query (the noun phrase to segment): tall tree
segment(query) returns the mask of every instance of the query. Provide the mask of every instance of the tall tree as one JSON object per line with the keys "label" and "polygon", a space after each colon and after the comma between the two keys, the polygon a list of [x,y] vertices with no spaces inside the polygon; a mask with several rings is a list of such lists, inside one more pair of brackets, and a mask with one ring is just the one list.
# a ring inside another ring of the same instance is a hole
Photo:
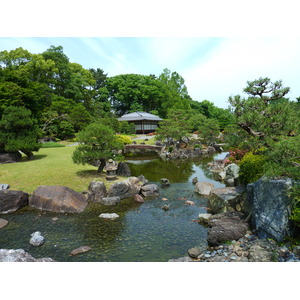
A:
{"label": "tall tree", "polygon": [[118,140],[115,135],[112,129],[107,126],[97,123],[93,123],[85,127],[87,128],[79,133],[77,138],[80,144],[75,150],[72,156],[74,163],[81,164],[89,164],[98,167],[98,172],[102,172],[105,165],[107,159],[114,158],[114,159],[118,158],[117,150],[122,149],[123,143]]}
{"label": "tall tree", "polygon": [[238,95],[229,98],[229,102],[233,106],[234,112],[238,126],[245,131],[258,146],[270,146],[274,142],[278,141],[281,136],[291,136],[299,133],[299,124],[300,126],[299,116],[295,113],[292,103],[284,97],[289,91],[288,87],[283,87],[281,81],[271,82],[269,78],[260,78],[257,80],[247,82],[247,87],[243,90],[250,96],[246,99]]}
{"label": "tall tree", "polygon": [[32,151],[38,151],[41,145],[38,143],[38,139],[39,131],[36,120],[32,116],[31,111],[25,108],[10,106],[5,108],[0,121],[0,152],[15,152],[20,151],[27,155],[28,158],[32,158],[33,154]]}

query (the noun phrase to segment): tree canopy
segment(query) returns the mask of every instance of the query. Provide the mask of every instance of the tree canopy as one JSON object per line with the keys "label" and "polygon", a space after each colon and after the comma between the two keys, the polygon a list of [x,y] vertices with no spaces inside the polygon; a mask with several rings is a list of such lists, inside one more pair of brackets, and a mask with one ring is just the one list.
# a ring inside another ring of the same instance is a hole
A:
{"label": "tree canopy", "polygon": [[192,100],[188,93],[184,78],[179,74],[166,68],[159,75],[123,74],[110,77],[100,68],[87,69],[75,62],[71,62],[61,46],[51,46],[40,54],[33,54],[21,47],[14,50],[0,52],[0,117],[6,107],[12,106],[28,108],[36,120],[42,135],[65,139],[84,129],[88,124],[99,121],[115,130],[132,131],[132,128],[127,128],[118,123],[117,117],[129,112],[142,111],[153,113],[166,119],[170,111],[185,111],[190,117],[195,116],[190,130],[197,130],[203,116],[208,118],[217,120],[221,129],[225,128],[231,121],[232,114],[227,110],[216,107],[213,103],[206,100],[200,102]]}

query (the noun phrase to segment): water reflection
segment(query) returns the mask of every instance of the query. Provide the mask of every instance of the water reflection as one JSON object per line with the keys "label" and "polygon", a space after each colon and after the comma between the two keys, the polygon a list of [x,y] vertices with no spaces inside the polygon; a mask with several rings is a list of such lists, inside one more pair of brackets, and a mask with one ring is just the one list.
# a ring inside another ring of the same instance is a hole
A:
{"label": "water reflection", "polygon": [[[158,184],[160,188],[160,197],[147,199],[141,204],[135,202],[131,199],[123,200],[117,206],[105,206],[98,203],[90,203],[84,212],[80,214],[60,214],[49,212],[42,212],[27,206],[15,213],[4,215],[9,222],[6,227],[2,228],[0,234],[0,248],[15,249],[23,249],[37,258],[46,257],[51,257],[58,261],[165,261],[169,259],[187,255],[187,249],[206,244],[207,228],[191,220],[197,219],[199,213],[205,213],[207,200],[194,192],[193,177],[197,177],[201,181],[208,181],[214,183],[216,187],[225,186],[213,180],[207,168],[207,164],[212,158],[197,160],[167,162],[156,158],[152,159],[140,160],[138,164],[128,161],[133,175],[137,176],[142,174],[152,183]],[[34,247],[29,244],[30,234],[35,231],[41,231],[46,240],[42,247]],[[88,246],[93,247],[91,251],[74,256],[69,255],[72,250],[82,246]],[[112,222],[99,218],[100,213],[117,213],[120,217]],[[172,186],[165,188],[161,187],[159,180],[164,177],[168,178]],[[183,197],[195,202],[195,206],[185,205]],[[171,208],[166,212],[160,208],[167,203]],[[59,216],[59,221],[54,223],[51,218]],[[166,197],[168,201],[161,200]]]}

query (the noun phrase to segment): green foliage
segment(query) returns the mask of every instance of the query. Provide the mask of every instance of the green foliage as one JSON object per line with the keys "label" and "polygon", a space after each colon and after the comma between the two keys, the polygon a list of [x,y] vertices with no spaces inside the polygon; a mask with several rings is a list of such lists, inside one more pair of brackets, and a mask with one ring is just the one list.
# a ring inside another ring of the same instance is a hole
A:
{"label": "green foliage", "polygon": [[65,145],[60,144],[56,142],[45,142],[41,144],[41,148],[52,148],[65,147]]}
{"label": "green foliage", "polygon": [[295,108],[295,104],[291,102],[287,99],[283,98],[289,90],[289,88],[283,88],[280,80],[272,84],[269,78],[259,78],[261,79],[249,82],[244,91],[250,95],[247,99],[242,99],[239,95],[229,98],[229,102],[234,108],[234,112],[237,125],[250,137],[247,141],[251,148],[256,149],[260,148],[262,146],[271,147],[273,143],[278,141],[283,137],[300,133],[300,123],[299,112]]}
{"label": "green foliage", "polygon": [[115,135],[114,131],[109,127],[99,123],[90,124],[82,131],[77,135],[77,139],[80,144],[79,145],[74,152],[72,158],[74,163],[83,164],[88,164],[99,167],[99,171],[101,171],[105,164],[106,159],[117,159],[121,157],[118,155],[117,150],[123,149],[123,143],[119,141]]}
{"label": "green foliage", "polygon": [[207,120],[207,118],[202,114],[195,111],[191,113],[187,120],[187,121],[192,132],[197,131],[199,131],[200,128],[205,125],[205,123]]}
{"label": "green foliage", "polygon": [[178,110],[176,111],[174,110],[169,112],[168,117],[168,118],[160,122],[159,126],[156,130],[158,140],[166,140],[168,144],[169,143],[176,141],[184,142],[184,139],[189,138],[190,134],[189,133],[191,129],[189,125],[186,121],[186,112],[182,110]]}
{"label": "green foliage", "polygon": [[220,129],[219,125],[217,121],[213,119],[207,119],[204,123],[204,124],[199,127],[199,131],[201,132],[201,137],[205,140],[207,144],[211,144],[215,142],[217,139],[220,133]]}
{"label": "green foliage", "polygon": [[298,182],[299,183],[294,183],[290,192],[289,196],[292,200],[292,211],[290,219],[295,222],[296,226],[299,227],[300,227],[300,183]]}
{"label": "green foliage", "polygon": [[38,141],[39,130],[35,120],[32,116],[31,111],[25,108],[21,108],[10,106],[5,108],[0,122],[0,151],[11,152],[21,151],[29,157],[33,156],[32,151],[38,151],[41,145]]}
{"label": "green foliage", "polygon": [[117,130],[121,133],[128,134],[134,134],[135,132],[135,125],[134,123],[130,123],[126,121],[123,121],[119,122],[119,130]]}
{"label": "green foliage", "polygon": [[265,156],[261,155],[255,154],[252,152],[247,152],[243,157],[240,164],[239,177],[241,183],[247,184],[255,181],[262,177],[264,173],[264,165],[266,161],[266,160]]}
{"label": "green foliage", "polygon": [[118,141],[122,142],[124,145],[128,144],[132,144],[132,141],[130,137],[125,135],[118,135],[116,136]]}
{"label": "green foliage", "polygon": [[275,177],[280,176],[284,176],[296,179],[300,179],[300,136],[290,136],[283,138],[277,142],[273,143],[270,151],[266,151],[267,165],[266,163],[265,170],[266,176]]}

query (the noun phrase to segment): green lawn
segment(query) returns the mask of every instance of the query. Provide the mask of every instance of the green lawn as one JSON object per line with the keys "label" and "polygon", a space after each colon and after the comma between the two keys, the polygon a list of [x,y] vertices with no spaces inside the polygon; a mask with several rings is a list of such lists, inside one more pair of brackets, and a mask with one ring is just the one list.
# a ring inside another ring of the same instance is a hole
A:
{"label": "green lawn", "polygon": [[[0,164],[0,183],[10,184],[10,190],[20,190],[31,193],[40,185],[65,185],[79,192],[87,191],[89,183],[92,181],[103,181],[108,188],[112,183],[105,180],[105,174],[97,174],[97,168],[90,165],[82,165],[74,164],[72,160],[72,154],[75,148],[76,147],[64,147],[62,148],[42,148],[37,152],[35,152],[34,160],[28,160],[24,159],[21,163]],[[123,180],[124,178],[119,177],[119,180]]]}

